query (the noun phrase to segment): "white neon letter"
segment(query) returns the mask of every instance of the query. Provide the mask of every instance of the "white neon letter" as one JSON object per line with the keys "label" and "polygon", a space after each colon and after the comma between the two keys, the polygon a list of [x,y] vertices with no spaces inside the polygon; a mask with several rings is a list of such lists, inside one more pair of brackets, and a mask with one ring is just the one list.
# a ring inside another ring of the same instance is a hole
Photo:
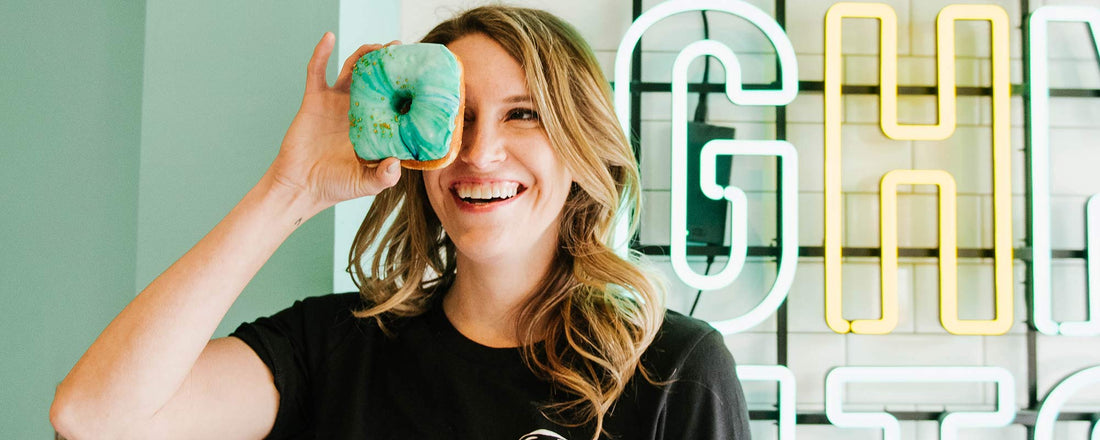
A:
{"label": "white neon letter", "polygon": [[778,410],[778,440],[794,440],[796,436],[795,426],[796,422],[796,380],[794,375],[786,366],[778,365],[739,365],[736,370],[740,382],[757,381],[770,381],[777,382],[779,389],[777,406]]}
{"label": "white neon letter", "polygon": [[[1100,366],[1094,366],[1077,372],[1067,377],[1052,389],[1044,399],[1037,414],[1033,440],[1053,440],[1054,425],[1063,405],[1080,389],[1100,382]],[[1091,436],[1092,440],[1098,440],[1098,425],[1094,424]]]}
{"label": "white neon letter", "polygon": [[1100,54],[1097,38],[1100,31],[1100,9],[1088,7],[1062,6],[1045,6],[1033,11],[1029,18],[1029,58],[1030,134],[1031,212],[1032,261],[1033,275],[1031,286],[1034,306],[1032,312],[1034,324],[1038,331],[1050,335],[1061,334],[1079,336],[1091,336],[1100,334],[1100,267],[1093,255],[1093,248],[1100,246],[1100,237],[1096,237],[1097,231],[1095,205],[1096,195],[1091,198],[1086,210],[1093,215],[1087,215],[1088,254],[1088,320],[1081,322],[1054,322],[1051,310],[1051,263],[1052,257],[1050,237],[1051,220],[1050,215],[1050,173],[1049,164],[1050,142],[1049,137],[1050,125],[1048,61],[1045,56],[1048,44],[1048,23],[1053,22],[1084,22],[1088,24],[1094,46]]}
{"label": "white neon letter", "polygon": [[702,40],[691,43],[679,53],[673,65],[672,80],[672,126],[671,147],[672,203],[670,239],[672,266],[678,277],[690,286],[704,290],[713,290],[727,286],[737,278],[743,266],[747,250],[746,232],[747,214],[744,193],[738,188],[721,186],[714,181],[713,167],[716,156],[740,154],[778,156],[784,171],[780,191],[783,195],[783,213],[781,230],[783,238],[782,258],[775,283],[763,301],[749,312],[739,317],[711,323],[724,334],[735,333],[757,325],[773,313],[785,299],[792,282],[797,261],[797,157],[793,146],[784,141],[750,141],[716,140],[707,143],[701,155],[700,191],[715,200],[727,200],[732,206],[731,245],[729,260],[724,268],[715,275],[699,275],[688,266],[686,254],[686,193],[689,184],[686,179],[687,153],[687,68],[697,57],[714,56],[723,64],[726,74],[726,96],[737,105],[771,106],[786,105],[797,95],[797,62],[792,45],[778,23],[758,8],[742,1],[702,0],[683,0],[662,3],[643,14],[629,28],[618,49],[615,67],[615,98],[616,110],[624,131],[629,135],[631,56],[643,33],[660,20],[676,13],[701,10],[712,10],[729,13],[747,20],[763,32],[775,48],[781,68],[780,88],[768,90],[745,90],[742,85],[740,65],[736,56],[726,45],[712,40]]}
{"label": "white neon letter", "polygon": [[839,367],[833,369],[827,374],[825,384],[825,408],[827,417],[833,425],[840,427],[861,428],[880,428],[883,432],[883,440],[900,440],[900,424],[895,417],[886,412],[845,412],[844,407],[846,384],[864,382],[909,383],[962,382],[994,382],[997,387],[997,409],[992,412],[958,412],[948,413],[941,419],[940,440],[956,440],[958,429],[980,427],[1002,427],[1011,424],[1016,416],[1015,383],[1013,376],[1006,369],[998,367]]}

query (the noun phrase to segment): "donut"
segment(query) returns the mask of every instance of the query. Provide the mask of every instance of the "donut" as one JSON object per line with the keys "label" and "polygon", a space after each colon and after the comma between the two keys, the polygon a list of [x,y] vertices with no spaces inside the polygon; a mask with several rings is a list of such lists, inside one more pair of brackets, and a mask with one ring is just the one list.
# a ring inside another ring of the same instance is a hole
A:
{"label": "donut", "polygon": [[349,119],[349,137],[359,160],[368,165],[375,165],[385,158],[398,157],[403,167],[420,170],[441,168],[449,165],[458,154],[460,144],[465,97],[461,63],[445,46],[437,44],[419,43],[389,46],[367,53],[358,60],[353,68],[350,88]]}

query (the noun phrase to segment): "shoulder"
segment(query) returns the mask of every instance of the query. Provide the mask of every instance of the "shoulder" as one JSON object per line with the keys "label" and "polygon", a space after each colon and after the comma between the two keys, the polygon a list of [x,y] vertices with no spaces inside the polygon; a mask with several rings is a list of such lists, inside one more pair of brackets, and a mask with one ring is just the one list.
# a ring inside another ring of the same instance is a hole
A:
{"label": "shoulder", "polygon": [[308,352],[312,355],[319,355],[332,349],[334,345],[340,343],[350,334],[369,334],[372,320],[365,320],[355,317],[354,312],[363,308],[364,304],[357,292],[322,295],[304,298],[296,301],[288,307],[270,316],[261,317],[252,322],[242,324],[230,335],[244,340],[264,358],[265,354],[290,351],[297,352]]}
{"label": "shoulder", "polygon": [[294,302],[290,309],[298,309],[298,311],[315,317],[330,317],[338,320],[353,316],[354,311],[361,309],[366,305],[358,292],[346,292],[344,293],[335,293],[304,298]]}
{"label": "shoulder", "polygon": [[363,300],[358,292],[346,292],[344,293],[334,293],[308,297],[295,301],[292,307],[299,307],[305,310],[338,314],[347,311],[351,311],[364,305]]}
{"label": "shoulder", "polygon": [[687,316],[673,310],[667,310],[657,336],[657,340],[663,340],[667,342],[682,343],[692,341],[698,341],[713,333],[719,334],[709,323],[693,317]]}
{"label": "shoulder", "polygon": [[340,327],[355,323],[354,311],[361,309],[363,304],[357,291],[347,293],[338,293],[309,297],[297,300],[288,307],[270,316],[259,318],[251,324],[259,326],[273,326],[288,332],[297,333],[330,330],[335,327]]}
{"label": "shoulder", "polygon": [[705,322],[673,311],[668,311],[656,339],[643,357],[643,363],[664,385],[657,387],[659,396],[656,400],[663,404],[664,429],[666,433],[676,433],[677,438],[729,440],[750,438],[748,413],[743,391],[736,374],[736,366],[732,355],[725,344],[723,335]]}
{"label": "shoulder", "polygon": [[672,375],[679,375],[685,368],[693,370],[701,368],[706,369],[717,367],[721,370],[733,369],[733,358],[725,345],[723,336],[706,322],[674,311],[668,310],[655,338],[643,355],[643,362],[647,367],[652,368],[664,379],[670,379]]}
{"label": "shoulder", "polygon": [[295,324],[305,326],[326,326],[348,322],[355,319],[354,311],[364,308],[364,304],[358,292],[349,292],[345,293],[337,293],[308,297],[297,300],[287,308],[269,317],[257,319],[257,324],[266,320],[282,321],[288,324]]}

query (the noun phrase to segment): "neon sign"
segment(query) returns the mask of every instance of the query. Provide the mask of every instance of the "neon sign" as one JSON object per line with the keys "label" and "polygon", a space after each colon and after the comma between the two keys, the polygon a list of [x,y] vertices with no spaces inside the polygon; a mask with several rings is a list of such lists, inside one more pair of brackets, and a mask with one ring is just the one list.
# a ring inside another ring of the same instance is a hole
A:
{"label": "neon sign", "polygon": [[882,429],[884,440],[900,440],[900,424],[894,416],[886,412],[850,412],[843,409],[847,383],[930,383],[995,382],[997,391],[997,409],[992,412],[957,412],[945,413],[940,422],[940,440],[954,440],[958,438],[958,430],[963,428],[1002,427],[1011,424],[1016,416],[1015,381],[1011,373],[1001,367],[837,367],[828,373],[825,380],[826,416],[833,425],[841,427]]}
{"label": "neon sign", "polygon": [[687,183],[687,68],[698,57],[709,55],[721,60],[726,72],[726,96],[735,104],[749,106],[783,106],[793,100],[798,91],[797,66],[794,49],[786,35],[775,20],[755,6],[739,1],[708,0],[666,1],[647,11],[632,24],[619,45],[615,64],[615,103],[618,117],[625,133],[629,134],[631,56],[643,33],[657,22],[674,14],[690,11],[711,10],[725,12],[747,20],[765,35],[776,51],[781,72],[779,89],[769,90],[745,90],[742,85],[740,64],[736,55],[724,44],[710,40],[701,40],[690,44],[678,54],[673,66],[672,79],[672,105],[671,166],[672,200],[670,236],[672,266],[678,277],[688,285],[703,290],[714,290],[730,285],[740,273],[747,254],[747,204],[743,191],[735,187],[721,187],[714,180],[714,163],[718,155],[778,156],[783,172],[781,192],[783,199],[781,229],[784,239],[778,276],[763,301],[742,316],[711,323],[724,334],[736,333],[758,325],[774,313],[786,298],[794,278],[798,252],[797,152],[789,142],[774,140],[712,140],[703,147],[699,189],[711,200],[728,200],[732,209],[730,254],[726,266],[716,275],[700,275],[688,266],[687,257],[686,199]]}
{"label": "neon sign", "polygon": [[[1041,404],[1036,419],[1033,440],[1053,440],[1054,424],[1062,407],[1076,392],[1090,385],[1100,384],[1100,365],[1076,372],[1064,379],[1049,392]],[[1100,440],[1100,422],[1094,421],[1091,430],[1090,439],[1095,440]]]}
{"label": "neon sign", "polygon": [[777,382],[779,388],[777,405],[778,409],[778,440],[795,440],[796,413],[795,409],[796,399],[796,380],[794,375],[787,367],[780,365],[748,365],[737,367],[736,373],[741,382],[762,381]]}
{"label": "neon sign", "polygon": [[[825,321],[837,333],[888,334],[896,327],[899,315],[897,295],[898,247],[898,186],[903,185],[935,185],[938,190],[938,254],[941,325],[950,333],[964,335],[1001,335],[1011,328],[1013,316],[1010,125],[1009,20],[1003,8],[990,5],[949,5],[937,15],[936,48],[936,122],[932,124],[902,124],[898,118],[897,16],[889,5],[874,3],[836,3],[825,16],[824,141],[825,207]],[[960,20],[989,22],[991,48],[994,319],[968,320],[959,319],[957,196],[956,179],[945,170],[890,170],[880,180],[880,230],[881,318],[848,320],[843,318],[841,270],[842,214],[841,198],[842,54],[842,25],[844,18],[871,18],[879,21],[879,126],[886,137],[896,140],[941,140],[951,137],[957,126],[955,27]],[[797,256],[797,214],[797,205],[785,206],[797,193],[797,180],[786,179],[797,174],[797,157],[792,144],[773,140],[714,140],[705,145],[698,158],[687,157],[686,138],[688,65],[699,57],[715,56],[726,70],[726,96],[740,106],[783,106],[797,94],[797,66],[790,42],[774,20],[755,7],[741,1],[685,0],[661,3],[637,18],[620,43],[615,63],[615,106],[624,131],[629,133],[631,56],[643,33],[660,20],[686,11],[713,10],[738,16],[762,31],[776,50],[780,74],[778,89],[745,90],[737,55],[722,43],[706,40],[690,43],[677,56],[672,67],[671,205],[670,262],[678,278],[686,285],[706,291],[729,286],[742,272],[747,252],[747,211],[744,190],[714,181],[716,157],[726,155],[777,156],[783,170],[779,191],[783,199],[781,263],[776,280],[765,299],[751,311],[734,319],[711,322],[725,334],[742,332],[766,320],[785,299],[792,280]],[[1047,61],[1037,55],[1030,60],[1032,160],[1033,183],[1033,230],[1036,273],[1044,269],[1045,282],[1035,283],[1035,323],[1046,334],[1100,335],[1100,253],[1094,251],[1100,241],[1100,194],[1090,197],[1086,207],[1086,219],[1089,321],[1057,323],[1050,318],[1049,177],[1047,167],[1049,124]],[[994,382],[997,392],[997,407],[991,412],[945,413],[940,426],[941,439],[955,439],[960,428],[1005,426],[1013,422],[1016,410],[1015,379],[1003,368],[972,366],[948,367],[907,366],[901,367],[839,367],[827,374],[825,407],[829,421],[839,427],[879,427],[887,440],[899,438],[899,420],[885,412],[853,412],[844,410],[845,384],[861,382],[910,383]],[[730,255],[725,268],[713,275],[699,275],[687,265],[685,192],[697,189],[712,200],[725,200],[732,206]],[[794,375],[783,365],[748,365],[737,368],[743,381],[774,381],[779,383],[779,438],[793,438]],[[1032,14],[1029,28],[1032,55],[1046,51],[1046,24],[1051,21],[1087,22],[1093,31],[1100,22],[1100,10],[1092,8],[1044,7]],[[1049,393],[1040,412],[1034,439],[1050,438],[1043,430],[1053,424],[1065,399],[1086,384],[1100,381],[1100,366],[1074,374]],[[689,160],[700,160],[700,185],[687,181],[686,165]],[[1100,429],[1093,424],[1092,440],[1100,440]]]}
{"label": "neon sign", "polygon": [[[954,23],[960,20],[982,20],[990,22],[992,47],[994,224],[995,318],[991,320],[960,320],[957,315],[957,287],[953,281],[955,269],[946,270],[945,258],[954,263],[956,219],[944,217],[942,198],[956,196],[941,191],[940,241],[941,275],[941,322],[947,331],[954,334],[985,335],[1004,334],[1011,327],[1013,315],[1012,287],[1011,150],[1009,135],[1009,77],[1008,16],[1002,8],[990,5],[948,5],[937,15],[937,74],[938,80],[937,125],[901,125],[897,121],[897,18],[891,6],[875,3],[837,3],[827,10],[825,29],[825,172],[825,264],[825,312],[827,325],[836,332],[884,334],[893,330],[897,323],[896,254],[896,221],[881,232],[881,293],[883,310],[881,319],[849,321],[843,318],[841,263],[842,220],[841,183],[842,62],[841,57],[842,19],[847,18],[876,18],[880,23],[880,126],[886,136],[898,140],[940,140],[952,135],[956,125]],[[887,213],[885,204],[879,208],[884,228],[888,218],[896,218],[896,210]],[[933,183],[920,180],[932,174],[910,174],[918,180],[898,183]],[[947,183],[939,177],[936,183]]]}
{"label": "neon sign", "polygon": [[1029,68],[1030,124],[1030,190],[1032,197],[1031,211],[1032,271],[1031,293],[1033,298],[1032,317],[1036,330],[1049,335],[1061,334],[1080,336],[1100,335],[1100,255],[1094,254],[1094,248],[1100,246],[1100,223],[1097,218],[1097,195],[1092,196],[1086,206],[1088,297],[1088,321],[1055,323],[1051,314],[1051,266],[1052,254],[1050,236],[1050,210],[1049,127],[1050,123],[1048,61],[1044,54],[1048,45],[1047,31],[1050,22],[1087,22],[1095,48],[1100,27],[1100,11],[1094,8],[1061,6],[1044,6],[1033,12],[1028,22],[1030,61]]}

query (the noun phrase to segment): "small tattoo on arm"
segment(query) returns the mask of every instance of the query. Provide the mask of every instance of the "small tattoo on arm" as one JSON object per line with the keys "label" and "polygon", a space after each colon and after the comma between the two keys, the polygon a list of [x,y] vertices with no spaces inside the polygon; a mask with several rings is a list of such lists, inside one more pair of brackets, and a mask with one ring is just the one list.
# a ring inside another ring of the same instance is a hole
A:
{"label": "small tattoo on arm", "polygon": [[294,226],[299,226],[302,222],[302,218],[298,218],[294,223]]}

